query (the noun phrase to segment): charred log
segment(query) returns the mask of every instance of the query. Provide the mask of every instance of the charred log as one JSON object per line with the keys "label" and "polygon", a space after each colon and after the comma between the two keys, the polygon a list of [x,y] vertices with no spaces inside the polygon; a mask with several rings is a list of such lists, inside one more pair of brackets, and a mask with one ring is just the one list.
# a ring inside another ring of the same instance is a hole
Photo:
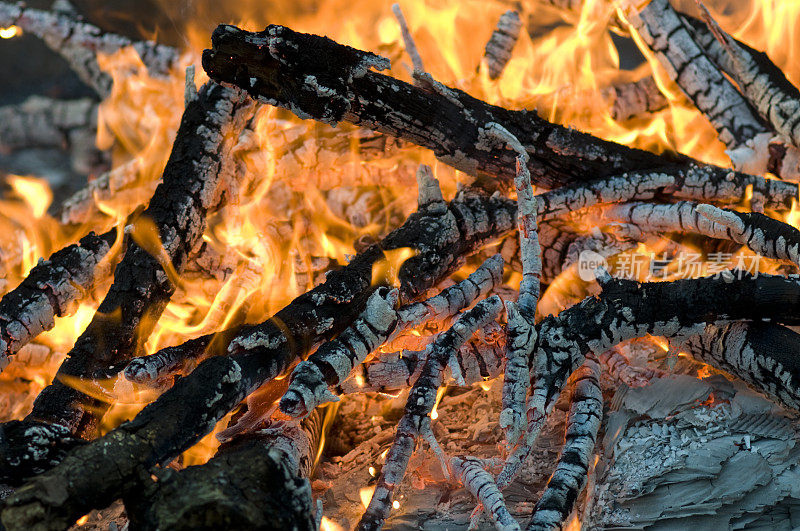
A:
{"label": "charred log", "polygon": [[167,469],[160,473],[157,483],[151,483],[144,489],[129,496],[124,502],[133,527],[144,530],[167,529],[272,529],[276,530],[293,529],[312,531],[316,529],[310,484],[308,480],[323,430],[323,414],[318,410],[300,423],[290,423],[257,431],[246,435],[221,447],[216,456],[204,465],[191,467],[177,472]]}
{"label": "charred log", "polygon": [[19,26],[24,32],[34,34],[41,39],[52,49],[64,57],[81,80],[91,87],[103,98],[110,94],[112,82],[111,77],[100,69],[96,58],[98,52],[110,54],[128,46],[133,46],[151,75],[166,75],[177,62],[178,53],[175,49],[149,41],[135,41],[120,35],[104,32],[96,26],[82,21],[71,14],[55,11],[45,11],[26,7],[22,4],[14,4],[3,2],[0,5],[0,27]]}
{"label": "charred log", "polygon": [[[534,184],[547,188],[604,177],[631,171],[658,169],[675,177],[678,189],[702,186],[705,192],[736,183],[753,184],[755,190],[777,186],[757,177],[734,173],[718,167],[697,165],[685,156],[668,157],[626,147],[547,122],[529,111],[512,111],[489,105],[462,92],[433,82],[427,90],[369,70],[389,67],[386,59],[341,45],[323,37],[298,33],[281,26],[271,26],[261,33],[250,33],[231,26],[219,26],[212,37],[213,49],[204,51],[203,66],[213,79],[238,85],[260,100],[287,108],[302,118],[312,118],[328,123],[349,122],[402,138],[432,150],[440,160],[470,175],[492,177],[508,188],[513,181],[516,154],[491,136],[486,124],[497,123],[517,137],[529,154],[529,168]],[[772,202],[789,206],[788,194],[763,194]],[[794,197],[797,188],[783,182],[778,188],[785,187]]]}

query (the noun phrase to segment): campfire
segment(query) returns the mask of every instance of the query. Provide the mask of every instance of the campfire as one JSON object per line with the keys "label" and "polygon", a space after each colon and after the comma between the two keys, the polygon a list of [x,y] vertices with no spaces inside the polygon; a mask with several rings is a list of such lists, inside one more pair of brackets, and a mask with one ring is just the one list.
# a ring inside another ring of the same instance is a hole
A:
{"label": "campfire", "polygon": [[[0,1],[0,39],[34,35],[63,57],[95,97],[69,101],[37,96],[0,109],[2,152],[54,146],[69,152],[70,171],[88,178],[83,189],[58,198],[43,177],[5,174],[0,216],[0,387],[0,483],[4,486],[0,520],[6,529],[361,529],[595,529],[796,527],[800,517],[797,435],[800,400],[800,315],[798,185],[800,173],[800,76],[793,47],[800,8],[796,3],[561,0],[470,2],[276,2],[232,16],[214,10],[186,25],[186,46],[179,48],[102,31],[61,0],[48,11]],[[638,66],[622,69],[619,51],[640,57]]]}

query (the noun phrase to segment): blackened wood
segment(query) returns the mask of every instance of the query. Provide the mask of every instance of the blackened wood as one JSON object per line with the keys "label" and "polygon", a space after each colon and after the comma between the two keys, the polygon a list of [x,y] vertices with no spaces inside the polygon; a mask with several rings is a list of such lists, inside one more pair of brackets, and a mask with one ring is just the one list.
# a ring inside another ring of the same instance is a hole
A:
{"label": "blackened wood", "polygon": [[308,478],[321,440],[324,414],[320,410],[316,410],[301,423],[290,423],[247,434],[228,444],[222,446],[214,457],[206,464],[187,468],[178,472],[166,468],[156,482],[148,483],[144,489],[131,493],[124,502],[133,528],[142,530],[245,529],[267,529],[278,530],[293,529],[315,531],[314,511]]}
{"label": "blackened wood", "polygon": [[20,284],[0,299],[0,359],[15,353],[32,339],[55,325],[55,318],[71,314],[80,300],[92,289],[96,280],[110,273],[110,264],[104,260],[116,238],[116,230],[113,229],[99,236],[91,232],[76,243],[63,248],[35,266]]}
{"label": "blackened wood", "polygon": [[[529,153],[529,168],[535,185],[547,188],[638,170],[661,169],[674,175],[680,183],[694,179],[690,174],[699,170],[713,175],[702,179],[710,189],[710,182],[750,180],[754,178],[717,167],[700,165],[681,155],[660,155],[627,147],[548,122],[531,111],[512,111],[487,104],[463,92],[436,84],[426,90],[368,69],[372,67],[385,68],[389,62],[371,54],[340,45],[327,38],[295,32],[285,27],[272,25],[257,34],[223,24],[212,35],[212,49],[204,51],[203,66],[212,79],[238,85],[260,100],[286,108],[303,118],[312,118],[328,123],[346,121],[404,139],[432,150],[440,160],[470,175],[489,177],[510,188],[515,175],[515,153],[490,136],[486,125],[495,121],[516,136]],[[764,188],[763,178],[755,178],[759,182],[753,188]],[[785,184],[795,196],[797,186]],[[784,206],[791,204],[788,195]]]}

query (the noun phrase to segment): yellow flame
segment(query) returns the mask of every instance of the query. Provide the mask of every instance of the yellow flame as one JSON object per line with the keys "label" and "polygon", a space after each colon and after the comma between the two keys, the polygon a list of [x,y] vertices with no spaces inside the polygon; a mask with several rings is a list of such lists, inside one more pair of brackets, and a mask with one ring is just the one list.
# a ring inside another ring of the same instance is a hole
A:
{"label": "yellow flame", "polygon": [[332,520],[327,517],[323,516],[320,523],[320,529],[323,531],[343,531],[344,528]]}
{"label": "yellow flame", "polygon": [[43,179],[10,175],[7,177],[7,181],[16,194],[18,194],[23,200],[31,208],[34,218],[39,219],[45,214],[52,201],[53,195],[47,182]]}
{"label": "yellow flame", "polygon": [[438,417],[438,406],[447,388],[443,386],[437,390],[437,394],[436,398],[435,403],[431,412],[430,417],[432,420],[436,420]]}
{"label": "yellow flame", "polygon": [[374,492],[376,486],[370,486],[364,487],[359,489],[359,496],[362,504],[365,509],[367,508]]}
{"label": "yellow flame", "polygon": [[77,520],[76,523],[77,526],[83,526],[88,521],[89,515],[88,513]]}
{"label": "yellow flame", "polygon": [[20,28],[15,25],[12,25],[4,28],[0,28],[0,38],[5,39],[10,39],[18,35],[22,35]]}

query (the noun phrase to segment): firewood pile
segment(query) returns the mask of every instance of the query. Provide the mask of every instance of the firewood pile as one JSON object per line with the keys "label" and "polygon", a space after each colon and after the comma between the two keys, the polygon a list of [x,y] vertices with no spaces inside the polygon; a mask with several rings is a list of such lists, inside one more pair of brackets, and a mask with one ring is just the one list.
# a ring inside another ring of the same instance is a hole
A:
{"label": "firewood pile", "polygon": [[[441,80],[425,24],[399,5],[381,7],[381,45],[354,47],[275,23],[258,32],[219,24],[201,56],[100,31],[61,1],[50,12],[0,1],[0,27],[35,35],[63,57],[99,99],[74,101],[35,99],[0,109],[2,149],[62,145],[70,149],[76,171],[93,174],[86,187],[48,210],[47,190],[37,179],[9,176],[0,221],[12,236],[0,240],[0,343],[2,403],[0,482],[5,485],[0,520],[5,529],[119,528],[160,529],[523,528],[795,528],[800,519],[797,437],[800,402],[800,304],[800,231],[795,228],[800,170],[800,93],[768,55],[749,45],[702,3],[676,8],[669,2],[550,1],[497,10],[470,85],[462,79]],[[539,8],[579,26],[598,16],[597,32],[631,37],[649,60],[638,79],[621,77],[601,87],[555,88],[548,98],[586,97],[593,105],[573,116],[637,129],[661,113],[694,113],[719,140],[691,154],[627,136],[618,143],[569,126],[565,115],[532,110],[529,100],[502,95],[528,63],[519,50],[536,41],[531,28]],[[97,175],[97,163],[111,160],[114,167]]]}

